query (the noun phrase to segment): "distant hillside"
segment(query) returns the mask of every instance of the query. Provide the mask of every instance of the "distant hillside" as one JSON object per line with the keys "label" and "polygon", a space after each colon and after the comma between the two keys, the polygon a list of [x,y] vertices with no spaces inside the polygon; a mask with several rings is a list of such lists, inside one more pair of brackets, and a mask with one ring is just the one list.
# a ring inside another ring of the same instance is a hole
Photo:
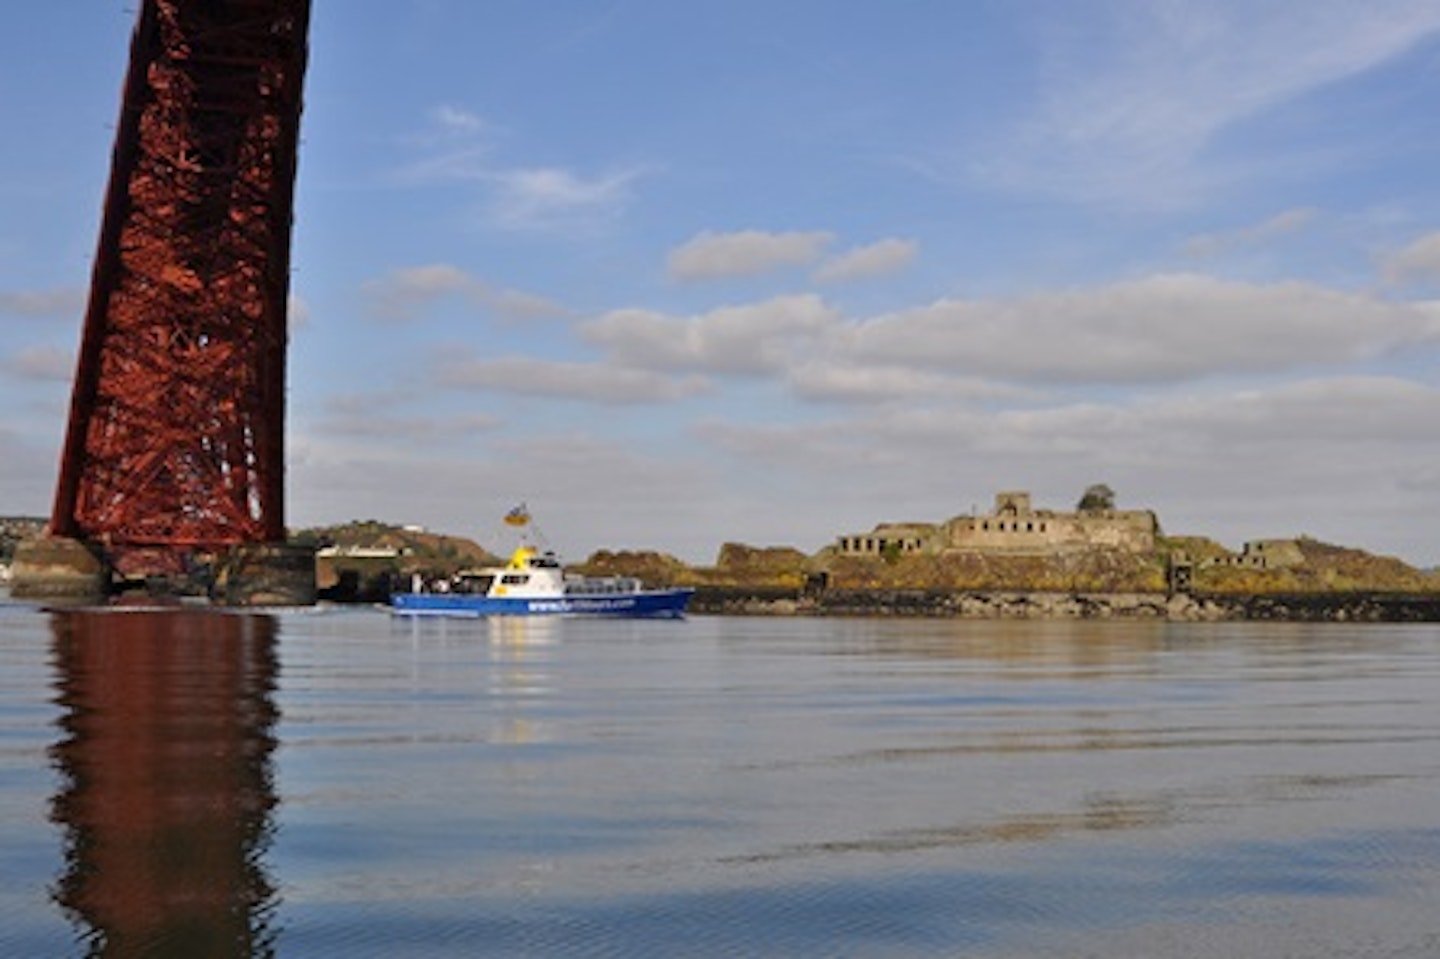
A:
{"label": "distant hillside", "polygon": [[293,544],[317,547],[317,584],[324,598],[350,601],[384,601],[395,586],[417,574],[427,579],[445,578],[464,568],[495,564],[498,558],[471,539],[369,520],[337,525],[309,528],[293,532],[289,538]]}
{"label": "distant hillside", "polygon": [[415,527],[398,526],[373,520],[355,521],[344,524],[300,530],[291,535],[291,541],[298,544],[326,547],[373,549],[393,549],[406,558],[405,565],[441,569],[454,569],[494,562],[497,558],[473,540],[468,538],[437,533]]}
{"label": "distant hillside", "polygon": [[44,532],[47,520],[36,517],[0,517],[0,563],[9,563],[13,558],[15,549],[19,542],[38,537]]}

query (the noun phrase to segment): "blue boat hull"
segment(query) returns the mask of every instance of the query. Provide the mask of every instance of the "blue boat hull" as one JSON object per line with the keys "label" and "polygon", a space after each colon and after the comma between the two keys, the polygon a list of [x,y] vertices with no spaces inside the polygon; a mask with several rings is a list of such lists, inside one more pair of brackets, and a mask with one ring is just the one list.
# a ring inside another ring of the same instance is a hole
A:
{"label": "blue boat hull", "polygon": [[682,617],[694,590],[684,588],[604,595],[571,595],[549,598],[494,598],[470,594],[436,593],[398,593],[391,597],[391,612],[396,615],[465,617],[472,618],[495,616],[602,616],[625,617]]}

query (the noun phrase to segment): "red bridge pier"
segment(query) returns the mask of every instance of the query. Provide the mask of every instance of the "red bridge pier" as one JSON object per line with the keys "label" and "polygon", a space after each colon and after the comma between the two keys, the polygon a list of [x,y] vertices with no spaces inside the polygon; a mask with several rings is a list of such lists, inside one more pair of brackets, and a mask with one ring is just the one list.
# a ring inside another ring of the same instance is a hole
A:
{"label": "red bridge pier", "polygon": [[314,602],[314,556],[287,546],[284,519],[285,376],[291,227],[310,0],[143,0],[134,32],[48,537],[16,557],[16,596],[104,593],[143,584],[153,591],[198,594],[234,604]]}

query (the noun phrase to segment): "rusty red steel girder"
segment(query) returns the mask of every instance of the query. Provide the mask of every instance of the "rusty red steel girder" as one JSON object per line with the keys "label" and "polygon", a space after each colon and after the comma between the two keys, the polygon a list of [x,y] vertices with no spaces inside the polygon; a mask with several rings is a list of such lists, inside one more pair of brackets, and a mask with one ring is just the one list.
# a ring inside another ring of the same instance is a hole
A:
{"label": "rusty red steel girder", "polygon": [[283,541],[285,374],[291,226],[302,86],[307,57],[310,0],[143,0],[134,31],[50,532],[99,544],[115,555],[174,556],[235,545]]}

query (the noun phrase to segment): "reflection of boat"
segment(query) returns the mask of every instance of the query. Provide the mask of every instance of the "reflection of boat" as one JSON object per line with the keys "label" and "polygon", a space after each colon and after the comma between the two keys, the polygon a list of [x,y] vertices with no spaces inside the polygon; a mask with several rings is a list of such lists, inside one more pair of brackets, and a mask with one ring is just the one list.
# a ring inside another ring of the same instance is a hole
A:
{"label": "reflection of boat", "polygon": [[[684,587],[647,589],[634,577],[588,577],[566,574],[553,551],[541,551],[528,543],[516,549],[506,565],[463,572],[426,590],[417,583],[411,591],[391,595],[392,612],[398,615],[460,617],[562,615],[577,616],[682,617],[694,589]],[[530,517],[521,507],[506,516],[506,523],[513,526],[527,525]]]}

